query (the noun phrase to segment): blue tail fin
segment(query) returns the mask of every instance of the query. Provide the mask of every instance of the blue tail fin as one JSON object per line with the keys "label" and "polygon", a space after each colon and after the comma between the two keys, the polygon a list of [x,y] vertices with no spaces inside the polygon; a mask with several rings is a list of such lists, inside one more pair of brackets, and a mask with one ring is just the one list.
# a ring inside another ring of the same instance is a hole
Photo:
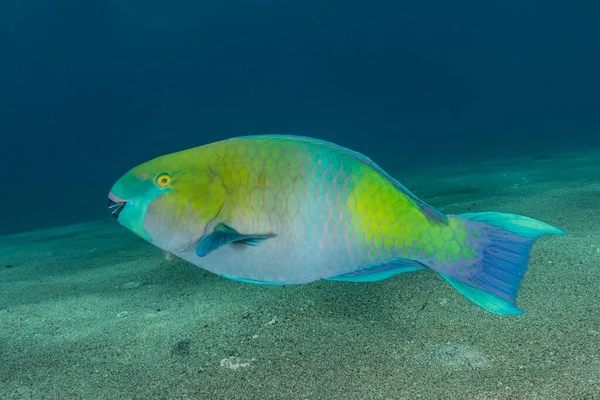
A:
{"label": "blue tail fin", "polygon": [[566,234],[562,230],[539,221],[519,215],[492,212],[460,214],[448,217],[466,219],[469,225],[468,230],[473,237],[472,242],[478,257],[475,261],[467,262],[463,261],[443,271],[439,270],[440,275],[467,298],[482,308],[492,313],[506,315],[517,315],[525,313],[516,306],[516,298],[530,257],[529,253],[534,242],[541,236],[553,234],[561,235]]}

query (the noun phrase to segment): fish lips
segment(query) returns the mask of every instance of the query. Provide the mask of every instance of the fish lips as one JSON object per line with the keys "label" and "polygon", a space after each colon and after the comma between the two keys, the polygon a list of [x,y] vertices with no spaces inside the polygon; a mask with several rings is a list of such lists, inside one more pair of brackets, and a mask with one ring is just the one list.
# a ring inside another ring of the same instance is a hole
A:
{"label": "fish lips", "polygon": [[118,218],[125,206],[127,202],[128,201],[117,196],[111,191],[108,195],[108,208],[111,213],[114,217],[118,219]]}
{"label": "fish lips", "polygon": [[108,196],[108,208],[112,215],[117,219],[118,223],[127,228],[139,236],[151,243],[153,242],[152,236],[148,234],[144,227],[144,222],[148,205],[140,204],[139,199],[124,199],[116,195],[111,191]]}

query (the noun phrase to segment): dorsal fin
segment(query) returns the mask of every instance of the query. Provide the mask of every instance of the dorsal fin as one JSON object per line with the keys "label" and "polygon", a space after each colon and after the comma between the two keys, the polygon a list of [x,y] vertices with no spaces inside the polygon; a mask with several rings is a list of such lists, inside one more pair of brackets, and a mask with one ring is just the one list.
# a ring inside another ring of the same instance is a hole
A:
{"label": "dorsal fin", "polygon": [[289,135],[251,135],[236,138],[236,139],[251,138],[258,138],[274,140],[293,141],[301,141],[313,144],[325,148],[334,150],[353,158],[382,176],[392,183],[396,189],[397,189],[409,198],[430,221],[446,224],[448,224],[448,217],[433,207],[422,201],[403,185],[391,176],[369,158],[360,153],[330,142],[318,139],[303,136]]}

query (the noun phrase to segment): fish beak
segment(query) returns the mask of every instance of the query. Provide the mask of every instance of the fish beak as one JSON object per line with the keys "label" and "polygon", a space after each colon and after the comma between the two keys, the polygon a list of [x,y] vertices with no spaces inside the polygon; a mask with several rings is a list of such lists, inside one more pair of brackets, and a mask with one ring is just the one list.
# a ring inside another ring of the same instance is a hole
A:
{"label": "fish beak", "polygon": [[108,208],[109,210],[115,218],[118,218],[125,205],[127,201],[116,196],[113,192],[109,192],[108,197]]}

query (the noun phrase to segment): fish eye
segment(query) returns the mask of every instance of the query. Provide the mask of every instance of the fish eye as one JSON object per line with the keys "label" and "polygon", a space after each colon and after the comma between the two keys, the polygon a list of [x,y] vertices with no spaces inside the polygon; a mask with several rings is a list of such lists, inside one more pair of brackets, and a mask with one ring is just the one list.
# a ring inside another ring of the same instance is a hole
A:
{"label": "fish eye", "polygon": [[169,175],[165,173],[163,173],[158,175],[155,179],[155,183],[158,187],[163,188],[165,188],[169,186],[171,182],[171,179]]}

